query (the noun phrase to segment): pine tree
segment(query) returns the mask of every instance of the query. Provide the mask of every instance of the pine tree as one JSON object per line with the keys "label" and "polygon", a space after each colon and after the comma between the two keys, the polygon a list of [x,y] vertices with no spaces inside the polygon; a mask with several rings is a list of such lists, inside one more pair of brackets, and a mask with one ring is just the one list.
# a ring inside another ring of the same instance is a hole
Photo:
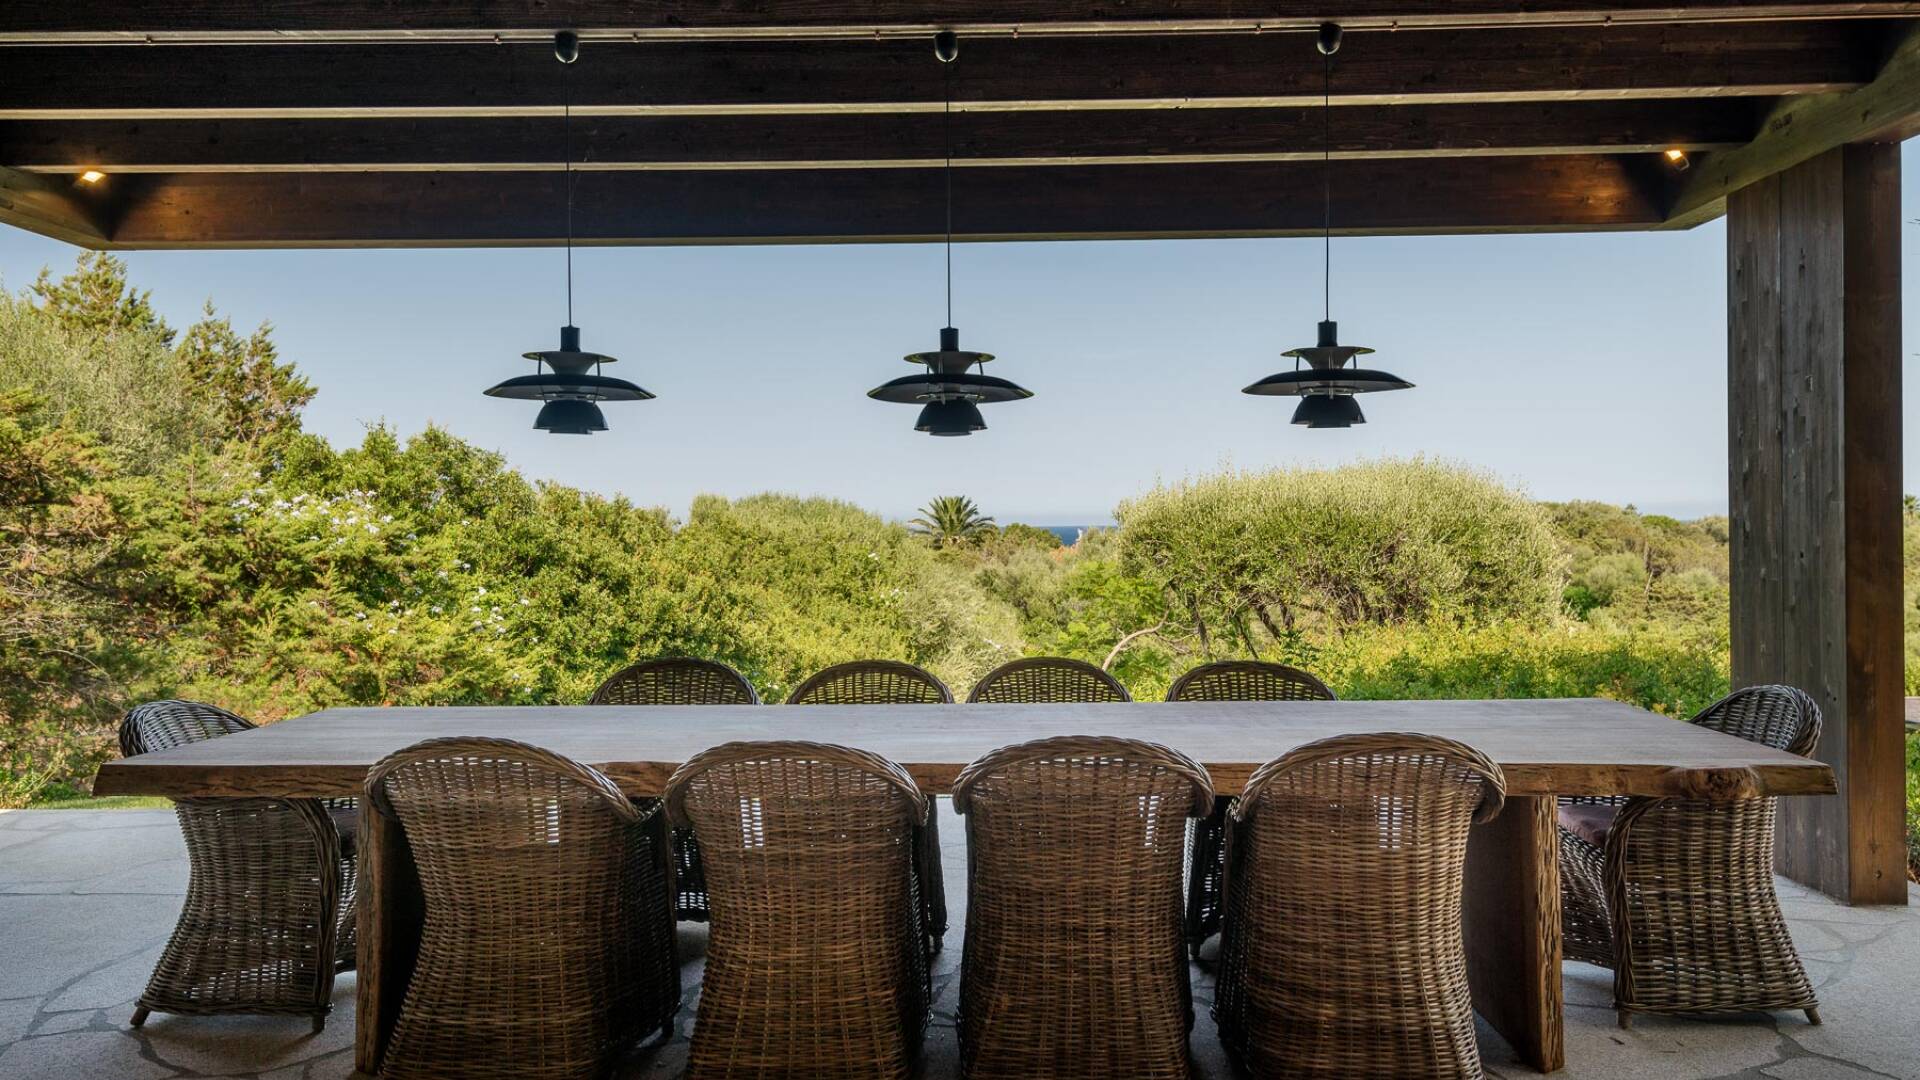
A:
{"label": "pine tree", "polygon": [[125,262],[107,253],[88,251],[79,256],[74,270],[55,283],[46,269],[42,270],[31,289],[43,311],[70,328],[100,335],[110,335],[125,332],[156,334],[164,345],[172,345],[174,334],[150,303],[150,291],[135,292],[130,286]]}

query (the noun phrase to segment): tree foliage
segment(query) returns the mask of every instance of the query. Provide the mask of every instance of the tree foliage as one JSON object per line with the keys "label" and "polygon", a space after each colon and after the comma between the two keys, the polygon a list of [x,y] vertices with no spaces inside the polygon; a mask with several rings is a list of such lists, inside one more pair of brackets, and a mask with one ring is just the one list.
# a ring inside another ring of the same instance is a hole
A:
{"label": "tree foliage", "polygon": [[978,542],[994,530],[993,517],[981,515],[977,506],[971,499],[964,496],[939,496],[932,499],[909,524],[916,533],[926,536],[936,547],[953,547]]}
{"label": "tree foliage", "polygon": [[[773,702],[821,666],[864,657],[924,663],[962,695],[990,667],[1022,655],[1067,655],[1108,667],[1142,699],[1158,698],[1178,673],[1203,660],[1250,655],[1308,665],[1347,697],[1605,694],[1683,715],[1726,688],[1726,523],[1681,522],[1594,503],[1538,504],[1476,470],[1424,460],[1209,476],[1148,491],[1070,547],[1042,528],[995,523],[963,495],[932,499],[909,529],[843,502],[778,495],[698,498],[686,517],[521,476],[499,457],[434,428],[410,437],[375,427],[357,445],[335,446],[300,429],[314,387],[276,349],[269,326],[242,333],[213,309],[176,334],[111,256],[84,255],[73,273],[0,298],[0,757],[8,767],[0,805],[22,803],[49,780],[83,782],[111,745],[112,722],[128,704],[158,696],[194,696],[267,721],[335,705],[580,702],[605,675],[636,658],[679,653],[734,664]],[[1908,564],[1920,561],[1920,525],[1910,518]],[[1909,624],[1920,641],[1920,600],[1908,592]]]}

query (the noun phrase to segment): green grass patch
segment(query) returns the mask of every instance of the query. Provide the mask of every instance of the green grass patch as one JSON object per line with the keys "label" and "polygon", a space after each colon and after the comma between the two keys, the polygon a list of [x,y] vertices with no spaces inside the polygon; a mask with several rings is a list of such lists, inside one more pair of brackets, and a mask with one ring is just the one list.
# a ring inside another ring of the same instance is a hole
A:
{"label": "green grass patch", "polygon": [[92,809],[96,810],[119,809],[165,809],[173,806],[170,799],[154,796],[115,796],[97,797],[64,782],[46,785],[28,804],[27,809]]}

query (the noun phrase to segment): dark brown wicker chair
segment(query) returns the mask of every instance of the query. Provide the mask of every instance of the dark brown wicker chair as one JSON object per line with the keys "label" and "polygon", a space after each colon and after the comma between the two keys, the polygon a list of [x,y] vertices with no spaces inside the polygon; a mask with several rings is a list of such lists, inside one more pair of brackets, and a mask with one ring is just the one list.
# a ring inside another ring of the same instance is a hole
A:
{"label": "dark brown wicker chair", "polygon": [[418,868],[424,915],[418,954],[381,1067],[381,1076],[398,1080],[434,1078],[596,1078],[606,1073],[619,1053],[651,1031],[669,1029],[680,999],[666,834],[659,807],[638,807],[599,771],[538,748],[504,739],[457,737],[425,741],[384,758],[368,775],[365,792],[372,811],[398,822]]}
{"label": "dark brown wicker chair", "polygon": [[805,742],[730,743],[704,752],[682,766],[667,783],[665,803],[673,824],[692,827],[702,846],[710,887],[711,929],[687,1076],[692,1080],[741,1077],[882,1078],[909,1076],[928,1019],[931,996],[920,890],[937,886],[924,876],[922,835],[930,803],[901,767],[865,751]]}
{"label": "dark brown wicker chair", "polygon": [[[940,679],[919,666],[900,661],[870,660],[850,662],[827,667],[806,680],[787,697],[786,705],[922,705],[954,703],[951,692]],[[937,808],[931,808],[920,834],[925,848],[920,855],[929,883],[921,893],[929,952],[938,952],[949,923],[941,871]]]}
{"label": "dark brown wicker chair", "polygon": [[1069,658],[1037,657],[1012,661],[994,669],[976,683],[967,699],[969,703],[1125,702],[1132,700],[1126,688],[1107,672],[1087,662]]}
{"label": "dark brown wicker chair", "polygon": [[[596,705],[758,705],[760,700],[752,685],[737,671],[724,663],[694,658],[663,658],[633,663],[602,683],[589,702]],[[696,840],[687,829],[673,829],[671,836],[675,866],[676,915],[680,920],[705,921],[708,917],[703,869]]]}
{"label": "dark brown wicker chair", "polygon": [[[1281,664],[1258,661],[1222,661],[1201,665],[1180,676],[1167,691],[1167,701],[1284,701],[1335,700],[1335,694],[1316,677],[1300,669]],[[1189,865],[1186,922],[1188,944],[1196,958],[1206,940],[1220,930],[1223,912],[1222,879],[1225,856],[1224,837],[1229,798],[1217,798],[1214,811],[1194,829]]]}
{"label": "dark brown wicker chair", "polygon": [[1228,1051],[1256,1077],[1478,1078],[1483,1075],[1475,1036],[1461,918],[1466,851],[1471,825],[1494,816],[1504,803],[1504,780],[1499,767],[1463,743],[1413,733],[1338,736],[1301,747],[1255,771],[1229,817],[1226,914],[1214,1015]]}
{"label": "dark brown wicker chair", "polygon": [[[355,956],[355,807],[352,800],[237,798],[177,799],[176,812],[188,850],[191,879],[178,923],[130,1020],[137,1028],[155,1011],[174,1014],[259,1013],[311,1016],[314,1031],[320,1031],[330,1010],[335,973],[353,968]],[[217,707],[191,701],[165,700],[140,705],[124,716],[119,731],[120,751],[129,757],[253,729],[253,723]]]}
{"label": "dark brown wicker chair", "polygon": [[694,658],[674,657],[649,660],[631,664],[603,682],[593,694],[589,704],[604,705],[759,705],[760,700],[752,685],[734,668],[719,662]]}
{"label": "dark brown wicker chair", "polygon": [[[1559,831],[1564,936],[1567,956],[1613,969],[1615,1005],[1623,1028],[1635,1012],[1712,1014],[1733,1012],[1804,1010],[1810,1023],[1819,1023],[1818,1003],[1780,912],[1773,880],[1774,798],[1722,802],[1670,799],[1562,799]],[[1820,710],[1807,694],[1787,686],[1758,686],[1734,692],[1701,712],[1692,723],[1804,756],[1812,754],[1822,728]]]}
{"label": "dark brown wicker chair", "polygon": [[1131,1078],[1135,1080],[1185,1080],[1190,1074],[1188,1042],[1192,1011],[1182,927],[1181,881],[1187,818],[1207,816],[1214,801],[1209,774],[1191,759],[1165,747],[1129,739],[1070,735],[995,750],[964,769],[953,786],[955,811],[968,816],[968,902],[959,1019],[962,1076],[974,1078]]}
{"label": "dark brown wicker chair", "polygon": [[786,700],[787,705],[887,705],[952,703],[954,699],[945,684],[931,673],[914,664],[885,660],[864,660],[833,665],[813,675],[792,691]]}

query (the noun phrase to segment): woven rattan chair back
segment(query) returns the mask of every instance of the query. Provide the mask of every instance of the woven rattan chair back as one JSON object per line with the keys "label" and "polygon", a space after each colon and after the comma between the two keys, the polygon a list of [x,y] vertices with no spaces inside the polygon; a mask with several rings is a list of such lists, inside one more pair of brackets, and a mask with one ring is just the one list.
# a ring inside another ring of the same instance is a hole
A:
{"label": "woven rattan chair back", "polygon": [[864,751],[806,742],[729,743],[695,756],[669,779],[664,800],[673,823],[693,828],[706,859],[712,924],[687,1076],[693,1080],[739,1077],[906,1077],[916,1058],[931,999],[920,892],[924,882],[919,834],[928,816],[928,801],[901,767]]}
{"label": "woven rattan chair back", "polygon": [[[1624,799],[1601,848],[1560,829],[1564,922],[1571,956],[1614,968],[1615,1009],[1624,1028],[1634,1012],[1711,1014],[1763,1010],[1802,1010],[1817,1024],[1818,1002],[1779,909],[1772,874],[1776,799],[1752,798],[1721,801],[1637,798]],[[1802,756],[1813,753],[1823,724],[1819,708],[1807,694],[1790,686],[1766,685],[1740,689],[1702,710],[1692,723]]]}
{"label": "woven rattan chair back", "polygon": [[[176,800],[176,813],[188,851],[190,879],[179,921],[137,1005],[131,1022],[139,1027],[153,1011],[178,1014],[255,1013],[306,1015],[320,1031],[330,1010],[334,975],[353,966],[355,873],[353,853],[325,803],[313,799],[209,798]],[[254,729],[252,722],[215,706],[192,701],[164,700],[139,705],[124,716],[117,735],[123,755],[136,756]],[[247,925],[248,934],[232,933],[234,925]]]}
{"label": "woven rattan chair back", "polygon": [[1012,661],[993,670],[976,683],[967,700],[972,703],[1126,702],[1132,700],[1126,688],[1107,672],[1085,661],[1056,657],[1036,657]]}
{"label": "woven rattan chair back", "polygon": [[759,705],[759,697],[750,683],[735,669],[720,662],[694,658],[675,657],[641,661],[628,666],[609,678],[598,687],[589,704],[602,705]]}
{"label": "woven rattan chair back", "polygon": [[[741,674],[726,664],[703,659],[676,657],[643,661],[630,665],[603,682],[591,698],[590,705],[759,705],[759,694]],[[675,868],[675,906],[678,919],[706,922],[708,911],[704,872],[698,845],[689,829],[672,829],[671,838]]]}
{"label": "woven rattan chair back", "polygon": [[422,742],[385,758],[367,775],[366,794],[373,811],[399,823],[417,866],[425,915],[417,958],[380,1071],[394,1080],[435,1077],[591,1079],[605,1074],[617,1054],[645,1034],[670,1024],[680,1001],[663,823],[658,806],[642,810],[596,770],[535,747],[503,739],[449,738]]}
{"label": "woven rattan chair back", "polygon": [[1166,696],[1167,701],[1264,701],[1335,700],[1335,695],[1321,680],[1306,671],[1279,663],[1234,660],[1204,664],[1183,674],[1170,687]]}
{"label": "woven rattan chair back", "polygon": [[1822,714],[1812,698],[1800,689],[1781,685],[1762,685],[1737,690],[1704,709],[1691,720],[1693,724],[1769,747],[1803,756],[1810,755],[1817,745],[1822,729]]}
{"label": "woven rattan chair back", "polygon": [[1182,931],[1181,881],[1187,818],[1206,816],[1214,801],[1207,771],[1186,756],[1152,743],[1109,737],[1062,737],[995,750],[963,769],[953,788],[955,809],[968,817],[968,901],[959,1022],[962,1076],[976,1078],[1133,1078],[1137,1080],[1184,1080],[1189,1074],[1187,1035],[1191,1025],[1191,1001]]}
{"label": "woven rattan chair back", "polygon": [[[1333,700],[1335,695],[1320,679],[1298,668],[1264,661],[1221,661],[1198,666],[1174,681],[1165,698],[1169,701],[1280,701]],[[1220,929],[1224,908],[1223,885],[1226,821],[1229,799],[1217,798],[1214,812],[1194,828],[1189,863],[1186,932],[1191,952],[1198,958],[1202,944]]]}
{"label": "woven rattan chair back", "polygon": [[1215,1017],[1228,1050],[1258,1077],[1480,1077],[1482,1073],[1475,1037],[1460,919],[1469,827],[1498,813],[1505,796],[1500,767],[1460,742],[1412,733],[1337,736],[1299,748],[1255,771],[1230,815],[1226,918]]}
{"label": "woven rattan chair back", "polygon": [[169,749],[256,728],[252,722],[231,712],[206,703],[171,699],[144,703],[129,711],[122,720],[118,735],[122,755],[128,757]]}
{"label": "woven rattan chair back", "polygon": [[[933,674],[911,663],[885,660],[854,661],[829,667],[808,678],[787,697],[787,705],[928,705],[953,703],[952,695],[944,683]],[[937,809],[931,809],[918,835],[923,848],[920,858],[928,878],[920,896],[929,952],[937,952],[949,922],[940,867]]]}
{"label": "woven rattan chair back", "polygon": [[952,703],[954,699],[944,683],[925,669],[906,662],[883,660],[863,660],[834,665],[814,674],[793,691],[786,700],[787,705],[888,705]]}

